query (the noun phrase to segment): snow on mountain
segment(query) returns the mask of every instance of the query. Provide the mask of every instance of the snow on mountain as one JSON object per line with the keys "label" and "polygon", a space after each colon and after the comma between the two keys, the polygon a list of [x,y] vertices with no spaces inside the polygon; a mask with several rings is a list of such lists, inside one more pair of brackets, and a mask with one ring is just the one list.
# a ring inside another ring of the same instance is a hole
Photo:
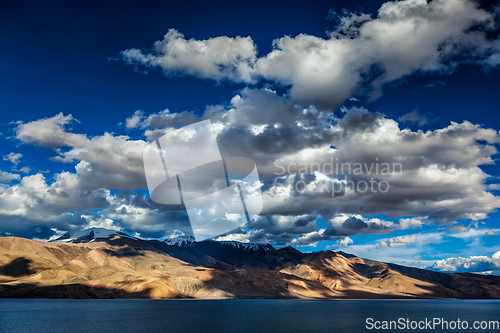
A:
{"label": "snow on mountain", "polygon": [[180,231],[175,231],[173,232],[162,241],[168,245],[177,246],[187,246],[195,242],[195,240],[193,236],[192,235],[188,235]]}
{"label": "snow on mountain", "polygon": [[246,243],[242,243],[234,241],[222,241],[218,243],[228,245],[236,249],[248,251],[257,251],[261,249],[265,251],[270,251],[275,250],[273,246],[269,244],[264,244]]}
{"label": "snow on mountain", "polygon": [[[82,243],[87,243],[95,241],[98,238],[110,238],[114,236],[126,237],[133,239],[140,239],[128,235],[120,231],[100,228],[91,228],[80,231],[69,231],[60,237],[52,241],[53,242]],[[269,251],[275,250],[273,246],[269,244],[264,244],[242,243],[234,241],[224,241],[206,240],[210,242],[214,242],[225,245],[237,250],[248,252],[255,252],[260,250]],[[195,239],[192,235],[186,234],[177,230],[169,234],[166,238],[161,241],[170,246],[189,246],[195,243]]]}
{"label": "snow on mountain", "polygon": [[120,231],[100,228],[92,228],[79,231],[69,231],[60,237],[52,241],[59,242],[74,242],[72,243],[81,242],[91,242],[98,238],[109,238],[116,235],[122,237],[134,238]]}

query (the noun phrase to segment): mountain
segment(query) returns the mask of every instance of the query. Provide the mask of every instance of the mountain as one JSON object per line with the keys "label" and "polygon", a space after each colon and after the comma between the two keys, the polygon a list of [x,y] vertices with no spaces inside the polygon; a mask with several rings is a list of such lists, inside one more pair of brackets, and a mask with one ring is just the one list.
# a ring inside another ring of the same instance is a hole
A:
{"label": "mountain", "polygon": [[109,238],[116,235],[118,236],[125,237],[134,238],[120,231],[106,229],[100,228],[92,228],[81,231],[69,231],[51,242],[60,242],[83,243],[87,243],[95,240],[101,238]]}
{"label": "mountain", "polygon": [[191,235],[187,235],[179,231],[174,231],[174,232],[167,236],[163,241],[164,243],[168,245],[185,246],[195,242],[195,238]]}
{"label": "mountain", "polygon": [[441,273],[364,259],[343,252],[323,251],[311,253],[303,253],[292,247],[277,249],[268,244],[244,244],[236,242],[221,242],[211,241],[195,242],[188,236],[179,233],[163,240],[144,240],[116,232],[94,229],[79,233],[69,234],[55,242],[43,242],[14,237],[0,237],[0,297],[71,298],[238,298],[358,298],[500,298],[500,277],[463,273]]}

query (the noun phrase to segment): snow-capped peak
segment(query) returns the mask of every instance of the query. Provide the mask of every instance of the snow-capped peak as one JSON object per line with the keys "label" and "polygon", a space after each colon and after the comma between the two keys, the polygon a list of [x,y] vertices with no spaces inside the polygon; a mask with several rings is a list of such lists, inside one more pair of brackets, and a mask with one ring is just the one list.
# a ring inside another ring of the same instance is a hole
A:
{"label": "snow-capped peak", "polygon": [[186,234],[180,231],[177,230],[173,232],[162,241],[168,245],[182,246],[186,246],[191,244],[195,242],[194,236]]}
{"label": "snow-capped peak", "polygon": [[273,246],[269,244],[264,244],[246,243],[242,243],[234,241],[220,241],[219,243],[223,244],[228,245],[236,249],[239,249],[247,251],[257,251],[261,249],[265,251],[270,251],[275,250]]}
{"label": "snow-capped peak", "polygon": [[60,237],[52,241],[59,242],[91,242],[98,238],[109,238],[116,235],[122,237],[134,238],[120,231],[116,230],[112,230],[100,228],[92,228],[79,231],[69,231]]}

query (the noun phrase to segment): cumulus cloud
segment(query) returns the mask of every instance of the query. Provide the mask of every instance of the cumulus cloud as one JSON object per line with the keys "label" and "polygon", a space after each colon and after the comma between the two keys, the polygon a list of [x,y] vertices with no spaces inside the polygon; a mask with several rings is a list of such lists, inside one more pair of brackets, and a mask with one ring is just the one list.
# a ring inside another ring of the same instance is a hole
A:
{"label": "cumulus cloud", "polygon": [[359,215],[348,216],[343,214],[339,214],[330,220],[328,226],[319,230],[314,230],[307,233],[303,233],[298,237],[292,240],[291,243],[297,246],[314,246],[321,241],[338,241],[340,246],[346,246],[354,242],[347,236],[352,236],[358,234],[383,234],[392,233],[396,230],[414,229],[422,227],[423,222],[417,219],[402,219],[398,221],[387,221],[376,218],[366,218]]}
{"label": "cumulus cloud", "polygon": [[21,178],[20,177],[18,174],[14,174],[4,171],[0,170],[0,183],[9,183],[13,180],[17,180]]}
{"label": "cumulus cloud", "polygon": [[[377,240],[374,244],[368,245],[367,249],[380,251],[386,248],[418,247],[429,243],[438,244],[442,242],[444,238],[450,237],[451,234],[447,232],[446,233],[440,232],[422,232],[414,234],[400,236],[389,238],[385,238]],[[484,236],[484,229],[482,232]]]}
{"label": "cumulus cloud", "polygon": [[400,236],[392,238],[385,240],[379,241],[379,245],[382,247],[388,246],[389,247],[400,247],[405,246],[410,243],[415,243],[417,240],[416,235],[407,235],[405,236]]}
{"label": "cumulus cloud", "polygon": [[[355,107],[350,109],[338,118],[312,107],[304,108],[268,89],[250,89],[246,88],[234,97],[229,105],[209,106],[200,118],[188,112],[176,114],[167,110],[141,117],[136,127],[144,130],[146,136],[156,137],[168,129],[204,119],[212,119],[222,156],[246,156],[256,161],[263,185],[264,215],[288,215],[317,214],[328,220],[340,214],[359,214],[372,215],[383,213],[392,218],[404,216],[419,216],[420,223],[452,224],[459,220],[482,220],[499,206],[499,199],[489,191],[491,187],[484,184],[488,176],[479,166],[494,163],[495,146],[500,140],[498,132],[466,121],[426,132],[400,128],[398,123],[382,114]],[[361,191],[366,185],[358,186],[374,178],[375,191]],[[390,172],[382,172],[383,166],[390,166]],[[382,185],[383,180],[389,184],[387,192]],[[337,225],[335,232],[346,231]],[[334,233],[330,228],[324,236]]]}
{"label": "cumulus cloud", "polygon": [[144,237],[151,237],[160,238],[170,231],[175,230],[191,233],[189,222],[186,213],[176,206],[169,207],[156,204],[140,193],[133,191],[120,191],[113,196],[108,189],[97,189],[89,191],[84,191],[68,186],[68,182],[76,181],[73,174],[65,172],[57,175],[55,181],[49,185],[46,178],[41,174],[23,177],[19,184],[10,186],[0,194],[0,214],[2,230],[0,235],[13,235],[46,239],[60,231],[76,230],[97,227],[119,230],[131,230]]}
{"label": "cumulus cloud", "polygon": [[[383,212],[391,217],[410,216],[425,216],[426,221],[436,221],[443,225],[461,219],[483,219],[499,205],[498,198],[489,192],[483,182],[489,177],[478,166],[493,163],[492,156],[497,152],[493,145],[499,140],[498,132],[465,122],[461,124],[453,123],[446,128],[425,132],[400,129],[395,121],[365,110],[352,109],[341,119],[337,119],[336,124],[326,128],[320,127],[318,133],[325,133],[325,141],[317,140],[314,146],[298,147],[296,151],[286,153],[287,142],[276,135],[273,145],[283,145],[277,161],[270,156],[267,164],[262,158],[264,153],[256,149],[244,149],[249,152],[259,152],[252,156],[261,160],[259,172],[270,177],[283,174],[266,184],[264,193],[265,203],[264,212],[270,214],[287,211],[299,214],[317,210],[325,217],[342,213],[356,213],[375,214]],[[248,148],[253,141],[260,137],[266,142],[267,130],[256,136],[245,136],[239,128],[240,137]],[[402,172],[384,173],[376,171],[377,164],[380,168],[385,163],[390,166],[400,163]],[[356,187],[362,180],[367,181],[372,177],[376,179],[375,192],[365,190],[366,184],[360,189]],[[386,193],[382,193],[377,184],[385,179],[391,186]],[[294,132],[306,142],[308,137],[300,136],[301,128],[297,125]],[[335,167],[345,165],[343,176]],[[484,139],[491,143],[485,145],[478,142]],[[235,136],[232,145],[239,141]],[[281,129],[272,128],[273,133]],[[372,173],[366,171],[373,166]],[[347,181],[353,181],[349,188]]]}
{"label": "cumulus cloud", "polygon": [[86,135],[72,133],[67,131],[72,122],[76,121],[72,115],[65,116],[62,112],[52,117],[40,119],[32,122],[24,123],[20,123],[15,130],[16,138],[22,141],[22,142],[34,144],[44,147],[53,147],[75,146],[79,145],[86,140]]}
{"label": "cumulus cloud", "polygon": [[383,239],[377,241],[378,244],[376,245],[378,248],[391,247],[405,247],[409,245],[415,244],[422,245],[430,243],[440,243],[444,237],[442,233],[438,233],[434,232],[435,233],[421,233],[409,235],[399,236],[391,238]]}
{"label": "cumulus cloud", "polygon": [[449,234],[451,237],[463,239],[468,239],[476,237],[486,236],[490,236],[494,235],[499,232],[500,232],[500,229],[492,229],[484,230],[477,228],[465,228],[461,226],[458,227],[461,227],[457,230],[453,228],[449,228],[452,233]]}
{"label": "cumulus cloud", "polygon": [[[54,148],[57,155],[51,158],[52,160],[67,163],[76,163],[76,174],[65,173],[62,182],[63,186],[74,189],[91,190],[102,188],[113,189],[133,189],[146,187],[142,161],[142,152],[147,143],[141,140],[130,140],[128,136],[117,136],[107,133],[101,136],[88,137],[84,134],[72,133],[68,126],[75,121],[72,115],[65,116],[62,112],[53,117],[36,120],[31,122],[18,124],[15,130],[16,138],[25,143]],[[69,147],[69,150],[61,150],[62,147]]]}
{"label": "cumulus cloud", "polygon": [[[216,133],[219,147],[223,156],[243,156],[251,158],[256,162],[263,185],[264,209],[261,217],[249,224],[248,229],[253,233],[251,239],[267,239],[282,244],[289,244],[294,240],[302,245],[323,240],[337,241],[356,234],[381,234],[417,227],[427,223],[451,225],[460,220],[482,220],[500,205],[499,200],[484,183],[489,176],[481,169],[481,165],[494,163],[495,146],[500,140],[499,132],[466,122],[452,123],[444,128],[424,132],[400,129],[398,123],[382,114],[354,107],[337,117],[313,107],[304,108],[270,89],[242,89],[227,105],[208,106],[204,114],[198,116],[190,112],[172,113],[168,110],[146,115],[140,111],[133,114],[125,124],[130,129],[145,131],[144,135],[152,140],[168,130],[210,118]],[[52,161],[75,164],[75,172],[63,172],[56,175],[57,187],[65,190],[90,192],[102,189],[146,189],[142,158],[142,152],[148,141],[107,133],[92,137],[72,132],[69,127],[74,117],[59,115],[16,125],[17,138],[24,143],[53,147],[55,154]],[[150,221],[149,234],[154,234],[156,213],[146,213],[152,206],[145,206],[143,213],[137,215],[135,209],[106,212],[107,217],[132,227],[141,226],[141,219]],[[374,179],[375,191],[360,191],[359,185],[370,180]],[[385,213],[392,222],[366,217]],[[315,220],[320,217],[329,224],[320,231]],[[392,166],[398,164],[398,168],[382,172],[384,165]],[[179,213],[171,213],[171,220],[181,219]],[[385,180],[389,187],[378,187]],[[415,216],[404,220],[403,216]],[[40,128],[36,132],[29,128]],[[345,168],[337,170],[337,165]],[[67,212],[75,210],[68,207]]]}
{"label": "cumulus cloud", "polygon": [[[318,226],[316,221],[318,216],[312,214],[294,215],[280,215],[276,214],[274,215],[258,216],[245,226],[232,231],[217,238],[217,240],[236,241],[241,241],[247,243],[272,243],[279,246],[292,244],[297,245],[307,244],[312,245],[307,242],[298,243],[297,237],[312,234],[316,234]],[[316,244],[318,240],[312,242]]]}
{"label": "cumulus cloud", "polygon": [[[93,136],[73,131],[71,127],[77,120],[61,113],[54,116],[15,125],[15,137],[22,143],[53,148],[52,161],[75,164],[75,172],[60,172],[47,180],[40,174],[22,178],[20,184],[1,186],[0,213],[10,232],[39,228],[39,234],[49,234],[58,228],[72,229],[92,225],[117,225],[135,230],[148,237],[160,236],[167,223],[189,232],[185,213],[180,208],[156,205],[134,190],[146,188],[142,158],[143,149],[148,143],[170,130],[202,120],[211,119],[222,156],[245,156],[255,160],[263,186],[264,211],[244,229],[232,232],[235,238],[251,241],[271,241],[278,244],[313,245],[326,240],[350,244],[350,236],[358,234],[385,234],[400,230],[419,228],[424,224],[454,225],[458,235],[473,234],[472,230],[456,224],[460,221],[481,221],[500,206],[500,199],[490,192],[496,184],[484,185],[489,176],[480,167],[495,163],[496,146],[500,141],[499,132],[465,121],[429,131],[402,129],[396,120],[360,107],[344,108],[341,115],[333,115],[331,110],[353,96],[377,98],[386,84],[416,72],[450,73],[462,61],[496,67],[499,42],[487,39],[487,33],[494,25],[492,14],[477,8],[474,2],[467,0],[408,0],[384,3],[376,16],[345,12],[339,16],[339,24],[326,39],[304,34],[276,39],[270,53],[259,56],[251,37],[217,37],[205,40],[186,39],[179,31],[171,30],[149,50],[129,49],[122,53],[123,59],[130,64],[161,68],[167,76],[184,75],[252,84],[263,80],[287,87],[289,91],[283,96],[270,89],[244,88],[225,104],[207,106],[203,114],[186,111],[175,113],[165,110],[148,114],[140,109],[125,119],[124,126],[127,131],[143,131],[145,140],[132,140],[127,136],[108,133]],[[402,248],[413,241],[424,242],[420,237],[407,236],[382,242],[376,246]],[[415,111],[398,119],[422,125],[428,124],[433,118]],[[0,183],[20,179],[19,175],[1,172]],[[361,186],[371,181],[376,190],[363,191]],[[14,163],[19,160],[9,154],[5,158]],[[373,218],[378,214],[386,214],[387,220]],[[320,227],[317,222],[320,217],[326,225]]]}
{"label": "cumulus cloud", "polygon": [[[498,247],[487,247],[482,244],[490,240],[485,239],[489,231],[499,230],[497,229],[486,229],[482,228],[474,229],[474,236],[470,233],[472,238],[466,239],[456,239],[460,232],[452,232],[450,228],[439,228],[438,230],[430,228],[424,228],[428,230],[414,233],[402,232],[400,231],[398,236],[389,238],[380,238],[367,242],[360,240],[361,244],[350,244],[348,247],[342,244],[334,245],[337,249],[351,253],[359,257],[387,262],[389,262],[429,269],[436,261],[436,249],[441,249],[445,248],[449,251],[453,251],[454,255],[447,254],[450,257],[458,257],[459,254],[473,255],[477,253],[488,253],[498,251]],[[491,274],[498,273],[500,271],[489,270],[485,270],[483,274]]]}
{"label": "cumulus cloud", "polygon": [[[417,72],[429,72],[450,73],[462,61],[477,62],[485,66],[497,66],[500,49],[498,40],[489,40],[485,32],[494,28],[494,18],[492,14],[478,8],[476,3],[470,0],[408,0],[383,3],[375,18],[363,13],[345,12],[339,16],[339,24],[329,35],[327,39],[304,34],[279,38],[273,41],[273,50],[267,54],[257,58],[257,48],[250,37],[218,37],[205,40],[186,40],[182,34],[171,28],[162,41],[156,41],[151,52],[131,48],[122,52],[123,58],[127,63],[149,67],[161,67],[167,75],[190,75],[217,80],[227,79],[239,82],[253,83],[261,78],[291,87],[289,93],[293,100],[303,105],[315,104],[323,108],[337,107],[354,94],[365,95],[372,99],[379,97],[385,84]],[[469,29],[480,25],[483,29]],[[463,59],[463,54],[468,54],[468,59]]]}
{"label": "cumulus cloud", "polygon": [[350,244],[353,244],[354,243],[352,239],[348,237],[345,237],[345,238],[340,241],[339,240],[339,245],[342,246],[346,247]]}
{"label": "cumulus cloud", "polygon": [[16,153],[12,152],[7,155],[3,157],[4,162],[5,161],[9,161],[15,165],[17,165],[20,161],[20,159],[23,155],[19,153]]}
{"label": "cumulus cloud", "polygon": [[12,171],[15,171],[24,173],[28,173],[32,170],[31,169],[30,167],[24,167],[18,168],[14,167],[13,166]]}
{"label": "cumulus cloud", "polygon": [[151,141],[171,130],[185,126],[201,120],[199,116],[197,116],[192,112],[185,111],[177,113],[170,112],[170,110],[166,109],[157,113],[153,113],[146,116],[141,110],[137,111],[131,116],[126,119],[126,128],[132,130],[145,129],[145,136]]}
{"label": "cumulus cloud", "polygon": [[122,52],[123,59],[130,64],[139,64],[148,67],[160,67],[166,75],[193,75],[198,77],[218,80],[229,79],[237,82],[242,81],[248,82],[252,81],[251,74],[251,64],[255,63],[257,48],[250,37],[217,37],[204,40],[185,39],[183,34],[174,29],[170,29],[161,41],[155,42],[151,52],[146,52],[133,48]]}
{"label": "cumulus cloud", "polygon": [[428,269],[445,272],[480,272],[493,271],[500,270],[500,250],[490,257],[484,256],[472,256],[468,258],[456,257],[458,258],[450,258],[436,261],[432,266],[428,267]]}
{"label": "cumulus cloud", "polygon": [[140,110],[137,111],[133,113],[135,114],[126,119],[125,125],[126,129],[133,129],[137,127],[143,116],[143,112]]}
{"label": "cumulus cloud", "polygon": [[328,240],[337,240],[341,238],[337,237],[339,238],[332,238],[334,237],[324,235],[324,233],[326,229],[319,229],[321,230],[311,232],[300,236],[297,238],[292,240],[291,244],[297,246],[311,246],[316,247],[318,242]]}
{"label": "cumulus cloud", "polygon": [[23,177],[19,184],[11,186],[0,195],[0,214],[2,222],[2,233],[20,235],[36,233],[39,238],[47,238],[53,234],[51,227],[59,227],[63,230],[69,230],[71,225],[81,225],[86,222],[77,211],[82,210],[102,209],[108,206],[106,198],[109,194],[108,190],[103,189],[86,192],[62,188],[59,181],[48,186],[45,178],[41,173],[36,175]]}

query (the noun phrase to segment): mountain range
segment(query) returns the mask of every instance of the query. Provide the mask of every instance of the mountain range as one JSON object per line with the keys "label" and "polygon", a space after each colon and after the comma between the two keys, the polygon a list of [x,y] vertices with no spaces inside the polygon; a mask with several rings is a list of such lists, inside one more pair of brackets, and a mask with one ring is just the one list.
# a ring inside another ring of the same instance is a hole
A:
{"label": "mountain range", "polygon": [[69,232],[52,242],[46,242],[14,237],[0,237],[0,297],[59,298],[183,298],[206,299],[233,298],[304,298],[327,299],[404,298],[500,298],[500,277],[467,273],[443,273],[360,258],[343,252],[325,251],[304,253],[292,247],[276,248],[268,244],[250,244],[234,242],[221,242],[209,240],[197,242],[190,236],[178,234],[163,240],[145,240],[112,230],[93,228],[78,233]]}

